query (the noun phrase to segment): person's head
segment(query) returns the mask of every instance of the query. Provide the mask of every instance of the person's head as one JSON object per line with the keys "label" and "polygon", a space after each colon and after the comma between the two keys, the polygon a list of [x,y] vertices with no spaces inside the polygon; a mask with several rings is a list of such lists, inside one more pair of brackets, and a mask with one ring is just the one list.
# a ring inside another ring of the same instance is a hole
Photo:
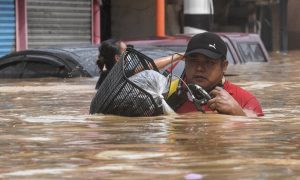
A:
{"label": "person's head", "polygon": [[97,62],[97,64],[100,70],[103,70],[104,66],[105,64],[105,66],[108,71],[112,69],[112,68],[115,64],[120,58],[121,53],[124,52],[127,46],[126,45],[124,42],[116,39],[108,39],[110,40],[103,41],[100,46],[99,49],[99,54]]}
{"label": "person's head", "polygon": [[227,48],[225,43],[218,35],[208,32],[204,32],[206,33],[201,33],[196,35],[191,38],[187,46],[187,49],[184,55],[186,64],[185,65],[185,76],[187,83],[196,84],[200,85],[202,87],[206,90],[210,90],[218,84],[222,82],[223,75],[226,71],[228,65],[228,61],[226,60]]}

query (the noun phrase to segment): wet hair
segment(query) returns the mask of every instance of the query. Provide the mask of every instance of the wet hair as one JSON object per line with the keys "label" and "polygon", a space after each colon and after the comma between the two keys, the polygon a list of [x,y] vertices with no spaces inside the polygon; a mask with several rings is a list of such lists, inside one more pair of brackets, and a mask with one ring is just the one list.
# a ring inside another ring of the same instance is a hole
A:
{"label": "wet hair", "polygon": [[110,71],[116,63],[115,56],[116,55],[120,54],[120,48],[119,46],[120,40],[116,39],[108,39],[110,40],[103,41],[99,47],[99,53],[97,62],[96,62],[101,72],[106,72],[103,70],[104,66],[106,67],[106,71]]}
{"label": "wet hair", "polygon": [[[96,89],[99,89],[100,86],[105,79],[108,74],[115,64],[116,62],[115,55],[117,55],[121,54],[120,49],[120,43],[121,41],[117,39],[110,39],[102,42],[98,49],[99,51],[98,59],[96,62],[96,63],[100,70],[101,74],[98,80],[96,85]],[[106,68],[106,70],[104,70],[104,65]]]}

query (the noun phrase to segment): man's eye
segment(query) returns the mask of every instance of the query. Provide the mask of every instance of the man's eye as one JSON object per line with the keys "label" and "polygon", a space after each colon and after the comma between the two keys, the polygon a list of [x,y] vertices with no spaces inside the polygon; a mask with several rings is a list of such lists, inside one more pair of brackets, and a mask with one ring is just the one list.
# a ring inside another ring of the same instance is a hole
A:
{"label": "man's eye", "polygon": [[216,64],[217,62],[213,60],[209,60],[205,63],[212,65]]}
{"label": "man's eye", "polygon": [[195,66],[199,63],[196,61],[189,61],[186,63],[192,66]]}

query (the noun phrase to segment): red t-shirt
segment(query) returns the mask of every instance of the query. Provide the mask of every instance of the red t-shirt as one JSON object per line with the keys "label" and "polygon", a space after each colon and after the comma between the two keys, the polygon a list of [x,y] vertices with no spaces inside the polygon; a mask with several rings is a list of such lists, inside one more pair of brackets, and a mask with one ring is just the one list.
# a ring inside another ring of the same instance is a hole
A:
{"label": "red t-shirt", "polygon": [[[237,86],[226,80],[223,87],[238,103],[243,109],[251,110],[251,111],[255,112],[257,116],[262,116],[264,115],[262,111],[262,109],[257,99],[252,94],[241,88]],[[178,113],[185,113],[198,111],[195,106],[194,103],[188,100],[182,104],[176,111]],[[203,105],[202,109],[203,108],[206,111],[211,111],[208,107],[207,105]]]}

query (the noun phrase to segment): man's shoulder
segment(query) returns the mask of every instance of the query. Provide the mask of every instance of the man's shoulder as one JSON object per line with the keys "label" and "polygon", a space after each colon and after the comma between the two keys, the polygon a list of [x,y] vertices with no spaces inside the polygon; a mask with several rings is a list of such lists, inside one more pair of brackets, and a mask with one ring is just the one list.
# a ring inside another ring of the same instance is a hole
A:
{"label": "man's shoulder", "polygon": [[224,85],[224,89],[238,102],[243,109],[247,109],[255,112],[257,116],[263,116],[264,114],[260,105],[260,104],[256,98],[256,97],[246,90],[228,81],[225,81]]}
{"label": "man's shoulder", "polygon": [[245,96],[254,97],[250,92],[235,84],[234,84],[231,82],[227,80],[226,80],[224,84],[224,88],[229,94],[237,96],[242,95],[240,96]]}

